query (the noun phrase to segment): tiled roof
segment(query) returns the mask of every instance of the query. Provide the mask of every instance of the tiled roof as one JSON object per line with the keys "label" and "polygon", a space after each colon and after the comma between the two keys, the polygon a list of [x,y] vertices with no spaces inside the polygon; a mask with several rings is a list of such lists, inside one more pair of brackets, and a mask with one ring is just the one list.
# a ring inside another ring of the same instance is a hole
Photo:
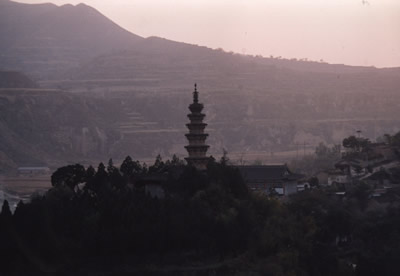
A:
{"label": "tiled roof", "polygon": [[287,165],[283,164],[284,165],[271,165],[249,166],[237,166],[240,172],[245,181],[269,180],[295,180],[299,179],[303,177],[303,175],[293,173],[288,169]]}

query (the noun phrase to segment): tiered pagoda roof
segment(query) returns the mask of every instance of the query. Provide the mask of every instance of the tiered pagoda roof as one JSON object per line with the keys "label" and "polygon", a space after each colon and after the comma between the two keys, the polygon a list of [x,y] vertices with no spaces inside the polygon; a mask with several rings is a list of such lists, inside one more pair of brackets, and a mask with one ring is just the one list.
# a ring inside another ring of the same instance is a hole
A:
{"label": "tiered pagoda roof", "polygon": [[207,124],[202,122],[206,114],[201,113],[204,107],[203,104],[199,103],[199,93],[197,90],[197,86],[195,83],[195,89],[193,93],[193,103],[189,105],[189,109],[191,113],[187,115],[190,121],[190,123],[186,125],[190,131],[185,135],[188,140],[189,144],[185,147],[188,152],[189,156],[185,158],[187,162],[195,167],[199,170],[205,170],[207,166],[209,159],[206,155],[209,146],[205,144],[205,141],[208,136],[204,131]]}

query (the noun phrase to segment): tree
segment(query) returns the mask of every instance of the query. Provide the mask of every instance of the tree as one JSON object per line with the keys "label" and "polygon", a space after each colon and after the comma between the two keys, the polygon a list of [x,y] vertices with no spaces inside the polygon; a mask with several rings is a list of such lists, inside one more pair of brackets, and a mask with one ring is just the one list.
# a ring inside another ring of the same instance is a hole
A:
{"label": "tree", "polygon": [[129,156],[127,156],[124,160],[122,164],[121,165],[120,170],[125,176],[129,176],[132,175],[133,171],[133,169],[134,165],[131,157]]}
{"label": "tree", "polygon": [[371,142],[366,138],[358,138],[354,136],[349,136],[349,137],[344,139],[342,144],[343,144],[344,147],[350,149],[354,152],[361,152],[367,150]]}
{"label": "tree", "polygon": [[371,192],[371,188],[367,183],[363,182],[360,182],[356,184],[354,188],[350,193],[350,195],[357,199],[361,210],[364,211],[368,205],[368,200],[370,196]]}
{"label": "tree", "polygon": [[356,150],[358,146],[358,142],[356,137],[354,136],[349,136],[349,137],[344,139],[342,144],[343,144],[344,147],[349,149]]}
{"label": "tree", "polygon": [[330,151],[328,147],[322,142],[316,147],[315,151],[315,155],[316,153],[317,157],[326,157],[329,153]]}
{"label": "tree", "polygon": [[106,178],[108,174],[107,175],[106,169],[103,163],[101,163],[103,162],[99,163],[96,174],[96,178],[102,178],[102,179]]}
{"label": "tree", "polygon": [[86,177],[87,179],[91,179],[96,173],[95,168],[94,170],[93,166],[90,165],[87,169],[86,172]]}
{"label": "tree", "polygon": [[83,183],[86,181],[86,172],[85,168],[81,165],[80,164],[76,164],[74,165],[70,165],[62,167],[58,169],[52,174],[51,178],[51,182],[53,187],[59,187],[64,186],[68,187],[73,191],[74,191],[78,184]]}
{"label": "tree", "polygon": [[174,154],[171,161],[170,160],[170,165],[175,167],[178,166],[183,166],[184,164],[185,163],[181,160]]}
{"label": "tree", "polygon": [[131,157],[129,156],[127,156],[124,160],[120,167],[120,170],[122,174],[126,177],[132,176],[136,174],[140,174],[144,172],[146,170],[145,167],[140,165],[139,161],[133,161]]}
{"label": "tree", "polygon": [[109,159],[107,170],[109,180],[112,186],[117,189],[120,190],[124,189],[126,186],[126,182],[122,176],[121,176],[120,172],[113,164],[113,163],[112,159]]}
{"label": "tree", "polygon": [[229,161],[228,153],[226,149],[224,147],[223,149],[223,154],[220,160],[220,164],[224,166],[228,165]]}
{"label": "tree", "polygon": [[165,165],[159,153],[156,158],[155,163],[151,166],[149,168],[149,172],[152,173],[159,173],[163,171],[165,167]]}
{"label": "tree", "polygon": [[386,143],[390,145],[392,144],[392,136],[389,134],[384,134],[383,139],[385,142]]}
{"label": "tree", "polygon": [[396,147],[400,147],[400,132],[395,133],[393,136],[389,134],[384,134],[384,136],[380,139],[382,139],[388,144],[391,146]]}
{"label": "tree", "polygon": [[114,167],[112,158],[110,158],[108,162],[107,171],[109,175],[113,174],[117,169],[118,168]]}
{"label": "tree", "polygon": [[312,175],[324,170],[331,169],[336,162],[341,158],[340,145],[334,145],[330,147],[323,143],[320,143],[315,149],[314,155],[308,155],[304,156],[301,160],[296,160],[292,161],[290,167],[296,171],[302,173],[309,175]]}
{"label": "tree", "polygon": [[2,207],[1,213],[1,217],[5,219],[7,219],[11,217],[12,215],[9,205],[8,201],[6,200],[4,200]]}
{"label": "tree", "polygon": [[315,188],[313,187],[318,187],[319,185],[319,181],[317,177],[310,177],[312,178],[308,179],[308,183],[310,184],[310,187]]}
{"label": "tree", "polygon": [[400,132],[398,132],[393,136],[392,137],[392,141],[391,145],[396,147],[400,147]]}

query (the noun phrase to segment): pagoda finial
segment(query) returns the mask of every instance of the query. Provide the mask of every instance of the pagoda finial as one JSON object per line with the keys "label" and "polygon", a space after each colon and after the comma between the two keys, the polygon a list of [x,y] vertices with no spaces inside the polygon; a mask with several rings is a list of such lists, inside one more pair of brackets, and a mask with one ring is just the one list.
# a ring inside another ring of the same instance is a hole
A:
{"label": "pagoda finial", "polygon": [[198,94],[199,94],[197,90],[197,83],[194,84],[193,100],[194,103],[198,103]]}

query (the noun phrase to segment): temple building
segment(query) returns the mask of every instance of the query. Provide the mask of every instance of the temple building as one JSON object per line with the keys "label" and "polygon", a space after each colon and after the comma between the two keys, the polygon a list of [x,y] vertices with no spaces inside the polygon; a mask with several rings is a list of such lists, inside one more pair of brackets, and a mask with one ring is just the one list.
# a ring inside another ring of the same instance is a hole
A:
{"label": "temple building", "polygon": [[187,115],[190,121],[190,123],[186,125],[189,129],[189,133],[185,135],[188,140],[189,144],[188,146],[185,146],[189,156],[185,158],[188,163],[194,167],[199,170],[206,170],[209,159],[206,155],[209,146],[205,144],[205,141],[208,136],[209,135],[203,131],[208,124],[202,122],[206,114],[201,113],[204,107],[203,104],[199,103],[199,93],[197,90],[197,85],[195,84],[193,95],[193,103],[189,105],[189,109],[191,113]]}
{"label": "temple building", "polygon": [[303,175],[291,172],[286,164],[281,164],[279,165],[271,165],[249,166],[237,166],[240,172],[246,185],[253,191],[259,191],[268,194],[274,193],[281,196],[287,196],[296,193],[298,189],[298,184],[300,180],[304,179],[305,176]]}

